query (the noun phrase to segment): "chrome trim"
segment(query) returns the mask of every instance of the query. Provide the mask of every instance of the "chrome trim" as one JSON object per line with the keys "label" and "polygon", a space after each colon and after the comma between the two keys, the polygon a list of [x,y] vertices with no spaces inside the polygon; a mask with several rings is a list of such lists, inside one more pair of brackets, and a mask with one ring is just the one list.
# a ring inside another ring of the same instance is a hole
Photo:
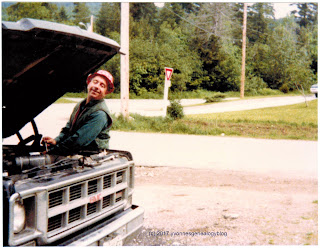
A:
{"label": "chrome trim", "polygon": [[[137,208],[120,217],[120,218],[101,228],[92,233],[81,238],[67,245],[70,246],[87,246],[95,242],[100,240],[113,233],[118,231],[119,229],[126,228],[126,234],[121,236],[121,240],[123,240],[142,227],[143,223],[144,213],[144,209],[141,207],[137,207]],[[131,230],[127,230],[130,225],[130,223],[134,222],[138,222],[138,225],[134,225],[134,228]]]}

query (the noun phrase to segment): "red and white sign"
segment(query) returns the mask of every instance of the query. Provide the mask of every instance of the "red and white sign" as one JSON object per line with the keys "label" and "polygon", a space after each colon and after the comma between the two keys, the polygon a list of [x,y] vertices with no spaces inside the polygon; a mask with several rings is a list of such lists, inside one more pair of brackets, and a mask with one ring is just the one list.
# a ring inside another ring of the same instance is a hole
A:
{"label": "red and white sign", "polygon": [[174,68],[171,68],[165,67],[165,79],[168,81],[170,81],[171,75],[172,77],[173,69]]}

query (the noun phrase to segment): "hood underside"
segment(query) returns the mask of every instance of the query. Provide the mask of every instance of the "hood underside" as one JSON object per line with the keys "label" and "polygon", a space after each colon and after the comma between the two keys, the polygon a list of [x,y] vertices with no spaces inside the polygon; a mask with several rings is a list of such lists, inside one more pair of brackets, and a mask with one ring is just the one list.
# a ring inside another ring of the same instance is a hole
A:
{"label": "hood underside", "polygon": [[2,110],[3,138],[8,137],[18,132],[25,124],[29,122],[45,109],[59,98],[65,93],[77,89],[83,89],[86,81],[88,74],[93,72],[119,52],[120,48],[119,44],[112,40],[97,34],[83,30],[78,27],[31,19],[23,19],[17,22],[2,22]]}

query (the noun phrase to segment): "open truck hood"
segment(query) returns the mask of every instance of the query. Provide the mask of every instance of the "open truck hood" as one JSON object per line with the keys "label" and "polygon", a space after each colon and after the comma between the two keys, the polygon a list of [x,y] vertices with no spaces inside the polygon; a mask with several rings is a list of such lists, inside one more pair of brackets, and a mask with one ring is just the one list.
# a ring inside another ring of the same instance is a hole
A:
{"label": "open truck hood", "polygon": [[71,26],[45,21],[30,19],[23,19],[17,22],[2,22],[2,110],[3,138],[8,137],[18,132],[26,124],[31,121],[40,113],[59,98],[66,92],[84,87],[88,74],[93,72],[120,51],[119,43],[97,34],[83,30],[75,26]]}

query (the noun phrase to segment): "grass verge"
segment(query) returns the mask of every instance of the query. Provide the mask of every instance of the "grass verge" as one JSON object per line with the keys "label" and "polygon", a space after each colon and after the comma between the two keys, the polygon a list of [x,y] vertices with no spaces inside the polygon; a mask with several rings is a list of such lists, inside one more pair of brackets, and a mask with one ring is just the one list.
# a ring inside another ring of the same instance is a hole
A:
{"label": "grass verge", "polygon": [[[208,97],[211,97],[221,92],[208,91],[206,90],[195,90],[191,91],[183,91],[179,92],[169,91],[169,100],[180,99],[193,99],[197,98],[204,99]],[[301,92],[295,91],[285,94],[278,90],[263,89],[255,92],[256,93],[250,92],[246,92],[246,97],[261,97],[284,96],[297,95],[301,95]],[[130,99],[163,99],[163,92],[145,92],[141,95],[137,95],[134,93],[130,92]],[[76,97],[85,98],[87,94],[85,91],[83,92],[74,93],[70,92],[66,93],[63,97]],[[240,92],[224,92],[226,97],[240,97]],[[114,93],[107,95],[106,98],[115,99],[120,99],[120,93]]]}
{"label": "grass verge", "polygon": [[77,102],[61,97],[63,98],[59,98],[55,103],[57,104],[64,103],[75,103]]}
{"label": "grass verge", "polygon": [[121,117],[115,118],[113,130],[130,131],[167,133],[203,135],[220,135],[246,137],[258,138],[277,139],[318,140],[317,100],[309,102],[309,108],[304,103],[279,107],[267,108],[255,110],[232,112],[213,114],[190,115],[183,119],[173,120],[169,118],[159,117],[146,117],[138,115],[132,115],[135,120],[127,121]]}

